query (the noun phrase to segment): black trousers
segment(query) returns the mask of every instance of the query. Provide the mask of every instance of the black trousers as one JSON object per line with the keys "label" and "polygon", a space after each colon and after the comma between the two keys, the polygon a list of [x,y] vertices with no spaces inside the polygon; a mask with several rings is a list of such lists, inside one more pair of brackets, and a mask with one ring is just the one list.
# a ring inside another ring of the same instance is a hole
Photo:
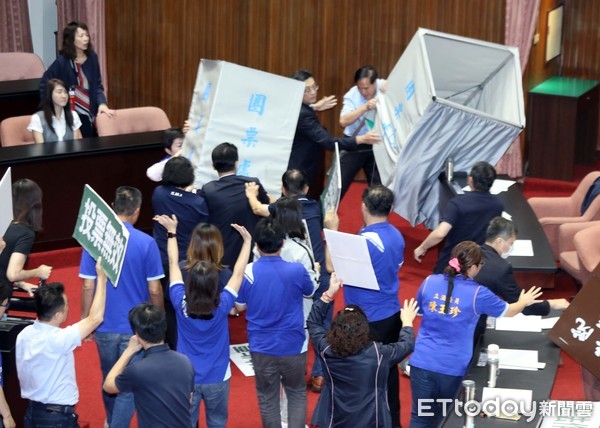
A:
{"label": "black trousers", "polygon": [[342,151],[340,154],[340,164],[342,179],[342,183],[341,198],[343,198],[358,172],[363,169],[367,178],[367,182],[368,186],[379,184],[381,184],[381,180],[374,157],[372,149],[370,150]]}
{"label": "black trousers", "polygon": [[[402,323],[400,319],[400,312],[399,312],[385,319],[369,323],[369,327],[371,336],[374,340],[381,342],[385,344],[394,343],[398,341]],[[390,409],[393,427],[400,427],[400,406],[399,383],[399,373],[398,366],[396,363],[390,370],[388,378],[388,401]]]}

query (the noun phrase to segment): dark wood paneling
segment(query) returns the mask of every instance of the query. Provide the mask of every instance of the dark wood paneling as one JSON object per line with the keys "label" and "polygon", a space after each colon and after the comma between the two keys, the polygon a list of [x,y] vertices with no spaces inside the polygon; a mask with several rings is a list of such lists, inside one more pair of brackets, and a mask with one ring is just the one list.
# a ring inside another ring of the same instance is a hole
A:
{"label": "dark wood paneling", "polygon": [[[321,86],[321,95],[334,94],[340,99],[351,85],[354,69],[369,63],[378,68],[382,77],[387,75],[418,28],[423,27],[501,43],[504,33],[504,0],[382,0],[377,2],[326,0],[230,0],[211,1],[187,0],[130,0],[126,1],[106,0],[106,26],[110,106],[120,108],[148,105],[157,105],[166,111],[172,123],[180,123],[187,117],[200,58],[221,59],[282,75],[289,75],[299,68],[311,69]],[[337,123],[340,107],[322,115],[322,122],[335,134],[341,134],[341,129]]]}
{"label": "dark wood paneling", "polygon": [[[600,80],[600,1],[578,0],[541,0],[538,26],[539,42],[532,47],[524,88],[524,93],[551,77],[559,75],[566,77]],[[547,31],[547,13],[554,8],[564,3],[563,30],[562,55],[546,63],[545,58],[545,47]],[[600,149],[600,134],[596,143]]]}

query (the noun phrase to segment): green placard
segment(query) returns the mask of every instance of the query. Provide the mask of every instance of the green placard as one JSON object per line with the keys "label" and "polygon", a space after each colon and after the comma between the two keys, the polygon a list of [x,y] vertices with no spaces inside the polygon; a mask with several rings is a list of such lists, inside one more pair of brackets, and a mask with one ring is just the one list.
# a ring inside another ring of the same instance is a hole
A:
{"label": "green placard", "polygon": [[86,184],[84,190],[73,238],[96,260],[100,255],[102,259],[102,265],[113,286],[117,286],[128,242],[129,232],[123,223],[109,206],[90,186]]}

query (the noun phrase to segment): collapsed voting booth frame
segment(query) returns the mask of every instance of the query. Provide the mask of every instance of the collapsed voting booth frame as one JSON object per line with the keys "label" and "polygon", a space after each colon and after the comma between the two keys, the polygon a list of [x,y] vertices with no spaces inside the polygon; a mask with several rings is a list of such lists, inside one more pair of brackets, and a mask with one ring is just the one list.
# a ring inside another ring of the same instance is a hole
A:
{"label": "collapsed voting booth frame", "polygon": [[378,112],[376,125],[382,136],[382,144],[374,145],[374,153],[383,183],[395,192],[394,211],[414,225],[424,222],[429,229],[435,228],[439,221],[438,203],[439,193],[437,181],[447,159],[453,158],[455,170],[468,171],[476,161],[487,161],[494,166],[525,126],[521,71],[518,49],[468,38],[423,29],[419,29],[409,44],[388,78],[387,91],[378,95]]}

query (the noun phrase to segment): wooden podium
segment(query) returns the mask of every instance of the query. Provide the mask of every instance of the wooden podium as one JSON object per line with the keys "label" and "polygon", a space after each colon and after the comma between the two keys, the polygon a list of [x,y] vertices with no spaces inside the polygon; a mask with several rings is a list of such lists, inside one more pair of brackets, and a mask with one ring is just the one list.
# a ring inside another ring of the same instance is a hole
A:
{"label": "wooden podium", "polygon": [[560,77],[553,77],[530,90],[528,97],[527,118],[527,133],[529,172],[532,177],[572,181],[574,164],[589,164],[594,163],[598,131],[599,103],[599,82],[595,81]]}

